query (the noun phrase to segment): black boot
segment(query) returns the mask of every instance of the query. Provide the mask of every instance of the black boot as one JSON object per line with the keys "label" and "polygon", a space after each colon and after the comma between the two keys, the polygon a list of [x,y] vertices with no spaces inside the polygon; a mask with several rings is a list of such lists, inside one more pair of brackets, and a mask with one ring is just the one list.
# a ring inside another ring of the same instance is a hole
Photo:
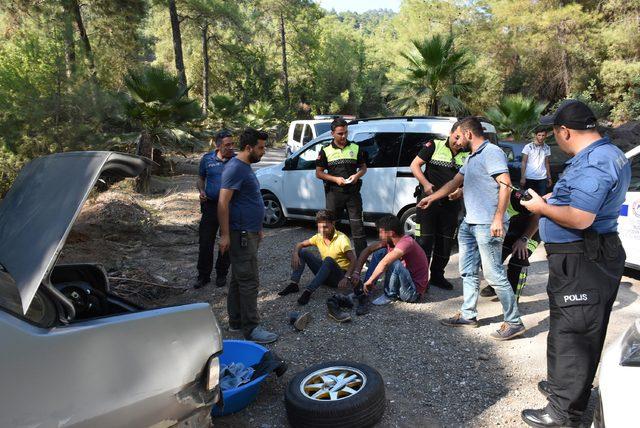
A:
{"label": "black boot", "polygon": [[568,421],[560,421],[551,416],[546,409],[527,409],[522,411],[521,416],[524,422],[531,426],[540,428],[573,427],[579,426],[579,423]]}
{"label": "black boot", "polygon": [[300,305],[304,305],[308,304],[312,294],[309,290],[305,290],[299,298],[298,297],[297,303]]}
{"label": "black boot", "polygon": [[286,288],[285,288],[279,292],[278,291],[278,295],[283,296],[285,296],[292,293],[296,293],[299,291],[299,287],[297,283],[292,282],[288,284]]}
{"label": "black boot", "polygon": [[194,284],[194,288],[197,289],[201,288],[205,286],[210,282],[210,278],[204,278],[198,277],[195,283]]}
{"label": "black boot", "polygon": [[327,305],[328,313],[329,317],[340,323],[346,322],[351,320],[351,317],[349,313],[342,311],[335,297],[332,297],[327,300]]}
{"label": "black boot", "polygon": [[548,381],[543,380],[538,383],[538,388],[539,392],[543,394],[544,396],[548,398],[551,394],[551,389],[549,384]]}
{"label": "black boot", "polygon": [[364,294],[360,294],[362,295],[357,296],[357,300],[358,304],[356,310],[356,314],[357,316],[361,316],[366,314],[369,313],[370,307],[371,302],[370,301],[369,296],[368,296]]}
{"label": "black boot", "polygon": [[349,296],[342,294],[336,294],[332,297],[334,297],[339,307],[343,308],[352,309],[354,305],[353,306],[353,302]]}

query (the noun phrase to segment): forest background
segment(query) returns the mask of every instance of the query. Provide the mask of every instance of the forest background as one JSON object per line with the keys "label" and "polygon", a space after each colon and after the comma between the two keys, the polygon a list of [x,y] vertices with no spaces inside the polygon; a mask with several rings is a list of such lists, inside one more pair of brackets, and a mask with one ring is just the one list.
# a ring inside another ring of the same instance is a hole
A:
{"label": "forest background", "polygon": [[589,103],[604,123],[615,125],[640,119],[640,0],[403,0],[398,11],[376,10],[362,13],[326,11],[311,0],[46,0],[4,0],[0,7],[0,196],[5,192],[21,165],[36,156],[70,150],[113,149],[149,155],[152,146],[190,151],[207,143],[209,136],[221,127],[236,129],[249,125],[269,130],[276,141],[282,138],[289,120],[321,114],[349,114],[361,117],[397,115],[486,115],[495,122],[505,138],[525,138],[538,114],[551,108],[567,97],[577,97]]}

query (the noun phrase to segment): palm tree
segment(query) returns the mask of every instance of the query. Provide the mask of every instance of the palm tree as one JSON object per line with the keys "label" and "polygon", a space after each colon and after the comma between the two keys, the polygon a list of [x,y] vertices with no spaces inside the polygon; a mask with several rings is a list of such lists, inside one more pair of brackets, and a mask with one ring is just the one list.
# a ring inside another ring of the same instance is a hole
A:
{"label": "palm tree", "polygon": [[464,109],[464,104],[459,97],[471,91],[469,84],[457,80],[461,72],[469,66],[471,62],[467,55],[467,51],[463,49],[454,50],[453,44],[454,40],[452,36],[443,37],[438,34],[425,40],[412,42],[418,53],[407,52],[400,54],[410,62],[405,76],[402,80],[391,85],[386,90],[387,94],[395,98],[390,102],[390,106],[404,114],[411,109],[423,109],[424,113],[430,115],[438,115],[441,106],[446,106],[452,113],[461,113]]}
{"label": "palm tree", "polygon": [[[188,122],[201,118],[201,112],[197,102],[187,97],[188,88],[184,87],[179,80],[161,68],[155,67],[147,67],[137,71],[129,71],[124,80],[129,94],[124,104],[125,112],[128,119],[140,132],[137,142],[136,154],[152,158],[154,147],[175,145],[177,141],[176,135],[173,130]],[[140,192],[148,192],[150,173],[148,169],[136,180],[136,190]]]}
{"label": "palm tree", "polygon": [[547,102],[539,102],[532,98],[519,94],[505,96],[497,106],[490,109],[486,112],[486,115],[503,135],[511,137],[516,141],[526,140],[536,127],[541,114],[547,106]]}

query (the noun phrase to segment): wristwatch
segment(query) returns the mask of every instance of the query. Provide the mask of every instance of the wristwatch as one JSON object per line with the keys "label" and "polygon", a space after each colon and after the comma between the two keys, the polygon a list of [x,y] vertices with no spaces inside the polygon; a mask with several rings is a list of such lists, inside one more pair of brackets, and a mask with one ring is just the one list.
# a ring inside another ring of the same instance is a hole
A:
{"label": "wristwatch", "polygon": [[522,242],[527,243],[528,243],[529,239],[529,238],[525,236],[522,236],[519,238]]}

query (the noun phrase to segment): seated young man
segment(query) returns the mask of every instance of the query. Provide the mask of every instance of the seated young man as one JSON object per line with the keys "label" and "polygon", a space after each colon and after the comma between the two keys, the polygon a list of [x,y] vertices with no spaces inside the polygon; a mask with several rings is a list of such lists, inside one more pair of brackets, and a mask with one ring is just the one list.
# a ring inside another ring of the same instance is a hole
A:
{"label": "seated young man", "polygon": [[[356,265],[354,271],[359,272],[369,256],[372,256],[364,281],[363,289],[366,294],[370,294],[377,280],[386,273],[384,280],[384,293],[373,301],[373,305],[384,305],[399,300],[406,302],[417,302],[426,291],[429,278],[429,265],[428,260],[422,248],[411,236],[405,235],[401,222],[396,216],[385,216],[376,223],[379,235],[380,241],[367,247],[360,256]],[[358,282],[358,274],[353,274],[351,282]]]}
{"label": "seated young man", "polygon": [[[343,233],[335,229],[335,216],[332,211],[322,210],[316,214],[316,220],[318,233],[309,239],[296,244],[292,256],[292,272],[290,284],[277,294],[282,296],[299,291],[299,283],[306,264],[316,277],[307,285],[305,290],[298,300],[298,304],[303,305],[308,303],[313,292],[323,284],[336,288],[347,272],[352,270],[356,260],[349,238]],[[319,257],[306,247],[317,246],[321,257]]]}

